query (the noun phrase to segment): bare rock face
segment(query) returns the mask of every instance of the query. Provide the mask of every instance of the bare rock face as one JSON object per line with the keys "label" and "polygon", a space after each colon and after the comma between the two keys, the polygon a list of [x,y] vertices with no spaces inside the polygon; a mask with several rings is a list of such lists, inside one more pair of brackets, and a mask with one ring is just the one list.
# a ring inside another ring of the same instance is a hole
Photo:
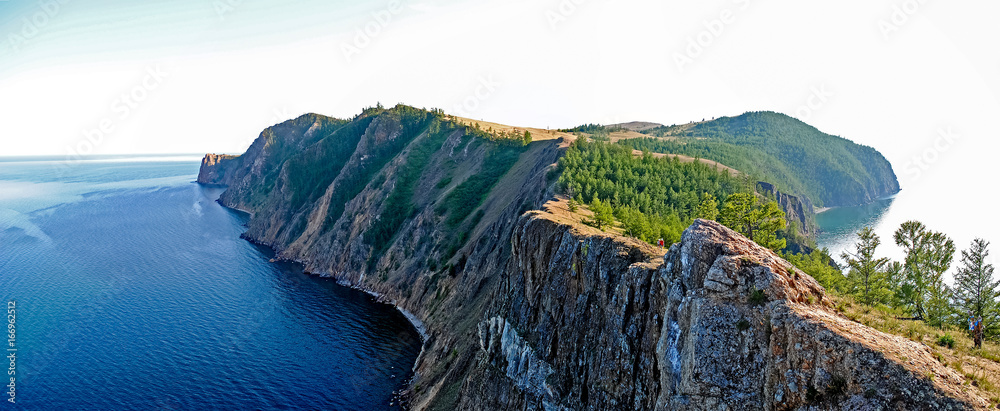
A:
{"label": "bare rock face", "polygon": [[646,261],[650,248],[586,228],[565,226],[547,213],[533,212],[523,217],[513,236],[515,265],[505,280],[493,309],[479,325],[480,364],[463,387],[462,406],[549,409],[771,410],[776,409],[962,409],[986,407],[988,402],[963,390],[961,377],[935,360],[927,346],[877,331],[844,318],[831,309],[821,285],[769,251],[717,223],[698,219],[658,264]]}
{"label": "bare rock face", "polygon": [[415,108],[373,109],[349,121],[309,114],[266,129],[242,156],[206,155],[198,182],[228,185],[219,202],[252,213],[244,238],[273,247],[281,259],[301,261],[305,270],[375,294],[423,323],[424,342],[409,397],[413,409],[621,409],[625,410],[778,409],[958,409],[984,407],[989,403],[965,390],[960,376],[934,361],[927,346],[878,332],[846,319],[832,309],[822,287],[771,252],[714,222],[697,220],[666,254],[651,245],[580,225],[572,217],[539,210],[553,194],[555,165],[565,146],[560,140],[536,141],[518,151],[517,159],[461,224],[449,226],[446,217],[449,193],[485,169],[498,146],[458,131],[443,135],[441,145],[425,158],[417,180],[412,181],[412,209],[391,238],[377,250],[367,238],[376,222],[394,212],[388,199],[431,132],[404,125]]}
{"label": "bare rock face", "polygon": [[962,377],[934,360],[928,347],[900,337],[888,335],[843,318],[828,307],[823,289],[813,280],[770,252],[715,222],[698,220],[686,231],[680,244],[672,248],[659,272],[661,281],[670,286],[658,351],[670,366],[660,368],[662,389],[657,408],[678,409],[790,409],[816,406],[822,409],[957,409],[989,405],[983,399],[961,392]]}
{"label": "bare rock face", "polygon": [[816,234],[818,229],[815,222],[815,209],[808,197],[791,195],[780,191],[772,184],[765,182],[758,182],[757,186],[760,191],[775,199],[778,204],[786,215],[786,219],[790,224],[794,222],[799,233],[804,236],[812,236]]}
{"label": "bare rock face", "polygon": [[225,184],[224,178],[226,164],[239,156],[219,154],[206,154],[202,161],[197,180],[199,183],[211,185],[221,185]]}

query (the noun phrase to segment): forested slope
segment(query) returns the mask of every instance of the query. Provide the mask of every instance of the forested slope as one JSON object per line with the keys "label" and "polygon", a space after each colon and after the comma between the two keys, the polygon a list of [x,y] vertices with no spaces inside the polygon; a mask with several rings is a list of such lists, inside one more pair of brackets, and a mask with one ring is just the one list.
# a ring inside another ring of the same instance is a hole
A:
{"label": "forested slope", "polygon": [[725,117],[688,126],[659,127],[642,130],[649,138],[622,140],[620,144],[646,151],[681,154],[713,160],[751,175],[761,180],[777,185],[780,191],[797,195],[804,195],[820,206],[848,206],[864,204],[899,191],[898,181],[890,163],[874,148],[857,144],[847,139],[827,134],[794,118],[774,112],[750,112],[736,117]]}

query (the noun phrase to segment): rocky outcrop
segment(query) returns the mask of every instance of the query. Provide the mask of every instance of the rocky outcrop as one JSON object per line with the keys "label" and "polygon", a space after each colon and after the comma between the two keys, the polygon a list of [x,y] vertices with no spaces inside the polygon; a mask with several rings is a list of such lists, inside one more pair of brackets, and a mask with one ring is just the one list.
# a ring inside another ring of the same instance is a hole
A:
{"label": "rocky outcrop", "polygon": [[812,202],[806,197],[801,197],[792,195],[779,191],[773,184],[765,182],[757,182],[758,191],[769,198],[774,198],[781,208],[785,213],[786,219],[790,227],[793,222],[800,235],[813,239],[818,229],[815,220],[815,211]]}
{"label": "rocky outcrop", "polygon": [[823,289],[812,279],[765,249],[713,221],[697,220],[658,265],[645,260],[648,248],[584,228],[566,226],[545,213],[535,212],[522,217],[514,237],[514,263],[506,274],[492,309],[479,326],[480,364],[463,386],[462,408],[561,409],[758,409],[959,409],[988,406],[988,402],[967,392],[959,375],[936,361],[926,346],[854,323],[831,310]]}
{"label": "rocky outcrop", "polygon": [[227,185],[223,178],[226,174],[226,166],[232,163],[232,160],[238,158],[238,156],[219,154],[213,154],[209,153],[203,158],[197,179],[199,183],[210,185]]}
{"label": "rocky outcrop", "polygon": [[[349,121],[308,114],[265,130],[242,157],[206,156],[199,178],[200,183],[229,185],[219,202],[252,213],[245,238],[275,248],[278,258],[302,262],[306,270],[370,292],[423,323],[425,340],[409,397],[413,409],[806,409],[968,408],[986,403],[960,389],[961,378],[932,359],[927,347],[874,331],[837,315],[818,283],[768,251],[716,223],[698,220],[665,255],[650,245],[583,226],[569,216],[540,210],[554,194],[554,165],[567,145],[562,140],[546,140],[515,148],[487,141],[448,126],[430,113],[406,107],[371,109]],[[453,193],[469,196],[481,190],[481,202],[455,202]],[[511,161],[505,173],[486,172],[505,156]],[[385,220],[398,217],[391,233],[385,234]],[[409,187],[409,196],[395,195],[403,185]]]}

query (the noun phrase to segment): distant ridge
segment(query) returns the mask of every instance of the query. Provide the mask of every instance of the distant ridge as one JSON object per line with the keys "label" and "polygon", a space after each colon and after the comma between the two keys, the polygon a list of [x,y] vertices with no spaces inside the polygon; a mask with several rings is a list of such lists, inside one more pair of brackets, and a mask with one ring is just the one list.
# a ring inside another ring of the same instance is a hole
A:
{"label": "distant ridge", "polygon": [[656,126],[652,123],[636,122],[617,124],[607,128],[623,128],[640,132],[645,136],[638,138],[621,137],[618,142],[636,149],[660,153],[679,154],[713,160],[775,185],[784,192],[806,197],[819,206],[851,206],[865,204],[900,191],[899,183],[890,163],[874,148],[858,144],[844,138],[827,134],[797,119],[778,113],[766,112],[750,112],[734,117],[724,117],[704,122],[670,126]]}

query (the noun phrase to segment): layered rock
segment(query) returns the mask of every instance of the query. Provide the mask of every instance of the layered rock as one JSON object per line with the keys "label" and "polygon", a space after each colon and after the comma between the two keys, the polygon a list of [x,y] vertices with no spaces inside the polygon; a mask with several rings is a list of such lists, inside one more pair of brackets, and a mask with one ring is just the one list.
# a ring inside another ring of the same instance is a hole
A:
{"label": "layered rock", "polygon": [[463,387],[462,406],[528,409],[805,409],[958,409],[988,406],[988,402],[964,391],[961,376],[934,360],[928,347],[857,324],[832,311],[823,290],[814,280],[765,249],[715,222],[697,220],[658,265],[644,260],[649,248],[584,228],[567,226],[543,212],[526,215],[516,229],[514,251],[515,257],[492,310],[479,326],[480,364]]}
{"label": "layered rock", "polygon": [[811,201],[806,197],[801,197],[792,195],[779,191],[773,184],[765,182],[758,182],[757,185],[759,192],[776,201],[784,212],[789,225],[794,223],[799,233],[806,237],[813,238],[817,232],[818,228],[815,221],[815,210]]}
{"label": "layered rock", "polygon": [[[539,210],[554,193],[553,167],[567,144],[558,140],[537,141],[517,152],[516,161],[463,221],[448,223],[448,194],[489,166],[490,154],[506,148],[457,131],[435,136],[440,145],[426,145],[433,127],[418,110],[400,107],[388,110],[372,109],[348,122],[310,114],[265,130],[241,157],[208,155],[203,162],[199,183],[228,185],[219,202],[253,213],[244,237],[273,247],[280,258],[303,262],[306,270],[376,294],[406,311],[425,325],[426,338],[410,394],[413,409],[793,409],[814,406],[825,409],[968,407],[986,404],[960,388],[961,378],[932,359],[927,347],[875,331],[843,318],[827,306],[827,297],[815,281],[768,251],[716,223],[698,220],[664,256],[650,245],[582,226],[573,217]],[[389,201],[408,164],[424,164],[410,174],[413,193],[408,214],[384,245],[366,240],[379,221],[393,213]],[[406,118],[424,118],[422,128]]]}

